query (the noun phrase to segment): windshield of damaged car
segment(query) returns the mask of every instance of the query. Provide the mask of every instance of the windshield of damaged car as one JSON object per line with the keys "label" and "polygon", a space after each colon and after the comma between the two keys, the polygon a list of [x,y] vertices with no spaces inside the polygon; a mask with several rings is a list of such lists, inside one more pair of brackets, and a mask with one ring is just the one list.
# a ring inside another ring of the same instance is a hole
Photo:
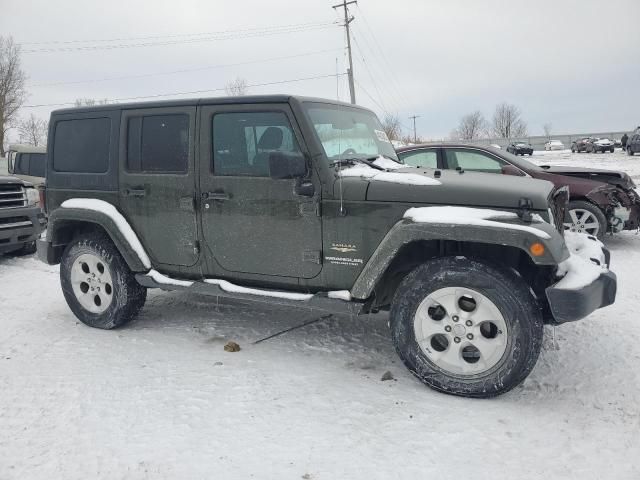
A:
{"label": "windshield of damaged car", "polygon": [[327,158],[331,161],[354,158],[366,159],[376,156],[384,156],[398,161],[395,151],[376,115],[366,110],[344,106],[325,104],[307,103],[305,107],[306,112],[322,145]]}

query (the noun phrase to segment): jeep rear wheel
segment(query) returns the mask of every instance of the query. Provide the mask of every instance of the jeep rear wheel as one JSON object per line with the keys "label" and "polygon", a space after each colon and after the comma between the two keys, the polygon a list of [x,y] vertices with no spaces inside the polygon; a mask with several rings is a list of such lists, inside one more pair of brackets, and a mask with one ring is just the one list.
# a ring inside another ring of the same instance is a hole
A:
{"label": "jeep rear wheel", "polygon": [[511,271],[462,257],[448,257],[431,261],[418,267],[407,276],[398,288],[391,308],[390,319],[391,334],[398,354],[410,371],[424,383],[438,391],[468,397],[491,397],[507,392],[522,382],[535,366],[542,345],[543,322],[535,300],[523,280]]}
{"label": "jeep rear wheel", "polygon": [[60,276],[64,296],[70,308],[79,320],[89,326],[104,329],[112,329],[125,324],[136,316],[146,301],[146,289],[138,284],[128,266],[110,239],[103,235],[91,234],[77,239],[67,246],[61,259]]}

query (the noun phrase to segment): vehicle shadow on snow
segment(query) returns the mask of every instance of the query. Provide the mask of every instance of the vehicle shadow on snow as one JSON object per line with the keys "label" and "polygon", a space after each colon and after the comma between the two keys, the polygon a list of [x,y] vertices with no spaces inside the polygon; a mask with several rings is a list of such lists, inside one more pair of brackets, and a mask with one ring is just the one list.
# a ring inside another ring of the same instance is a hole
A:
{"label": "vehicle shadow on snow", "polygon": [[[237,342],[245,352],[269,349],[281,350],[286,347],[287,355],[310,355],[329,356],[349,369],[378,370],[381,374],[395,366],[400,373],[404,368],[392,345],[388,325],[388,314],[362,315],[329,314],[321,311],[273,305],[258,301],[254,302],[182,292],[150,292],[149,298],[139,317],[124,329],[129,330],[166,330],[189,331],[199,343],[206,344],[222,349],[224,344],[229,341]],[[283,334],[256,344],[255,342],[293,327],[294,329]],[[299,328],[294,328],[308,322],[313,322]]]}

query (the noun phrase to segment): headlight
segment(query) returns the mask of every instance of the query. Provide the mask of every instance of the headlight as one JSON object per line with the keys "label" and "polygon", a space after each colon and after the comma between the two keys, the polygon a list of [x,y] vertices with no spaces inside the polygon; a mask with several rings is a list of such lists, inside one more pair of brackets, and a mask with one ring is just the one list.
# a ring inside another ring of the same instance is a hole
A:
{"label": "headlight", "polygon": [[26,192],[27,204],[31,206],[31,205],[35,205],[39,204],[39,192],[34,188],[26,188],[25,190]]}

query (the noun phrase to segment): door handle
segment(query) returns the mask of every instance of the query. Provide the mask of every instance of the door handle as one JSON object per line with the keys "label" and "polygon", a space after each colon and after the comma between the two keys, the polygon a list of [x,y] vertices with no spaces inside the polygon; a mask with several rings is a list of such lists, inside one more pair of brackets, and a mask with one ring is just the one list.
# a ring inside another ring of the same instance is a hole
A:
{"label": "door handle", "polygon": [[219,191],[215,192],[206,192],[202,194],[203,200],[220,201],[226,201],[231,199],[231,196],[227,193],[222,191]]}
{"label": "door handle", "polygon": [[124,190],[124,194],[125,196],[138,197],[143,197],[147,194],[144,188],[130,188]]}

